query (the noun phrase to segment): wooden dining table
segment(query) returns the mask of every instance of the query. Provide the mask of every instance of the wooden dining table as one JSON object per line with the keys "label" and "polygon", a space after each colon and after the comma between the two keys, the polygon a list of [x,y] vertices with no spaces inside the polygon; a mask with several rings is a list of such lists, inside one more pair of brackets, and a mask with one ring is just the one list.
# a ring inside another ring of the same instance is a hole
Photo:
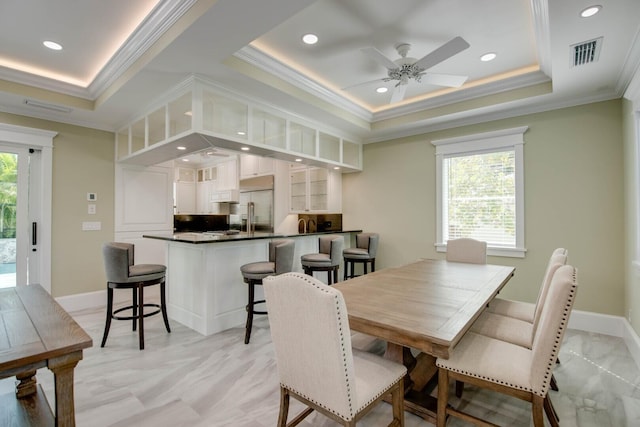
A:
{"label": "wooden dining table", "polygon": [[472,264],[426,259],[420,259],[402,266],[383,269],[333,285],[342,292],[346,303],[351,331],[361,332],[387,341],[385,357],[402,363],[409,369],[405,382],[405,408],[435,424],[436,420],[437,399],[432,392],[437,384],[435,361],[437,357],[448,358],[451,351],[489,303],[505,285],[514,274],[515,267],[486,264]]}
{"label": "wooden dining table", "polygon": [[[44,426],[75,427],[74,395],[74,368],[82,358],[84,349],[92,346],[92,339],[40,285],[34,284],[10,288],[0,289],[0,379],[15,376],[17,380],[15,393],[10,393],[0,396],[0,425],[21,426]],[[45,366],[54,373],[55,395],[54,410],[52,411],[43,390],[36,382],[36,371]]]}

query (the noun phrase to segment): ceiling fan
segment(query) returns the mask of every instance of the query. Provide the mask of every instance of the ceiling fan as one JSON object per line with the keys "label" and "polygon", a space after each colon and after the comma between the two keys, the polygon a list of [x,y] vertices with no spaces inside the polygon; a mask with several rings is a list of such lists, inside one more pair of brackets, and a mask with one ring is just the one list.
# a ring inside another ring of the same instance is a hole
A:
{"label": "ceiling fan", "polygon": [[470,47],[468,43],[461,37],[456,37],[420,59],[406,57],[411,46],[407,43],[400,43],[395,46],[400,58],[394,61],[387,57],[374,47],[368,47],[360,50],[365,54],[387,69],[387,77],[346,87],[344,90],[358,86],[378,81],[397,81],[390,103],[400,102],[404,97],[408,83],[412,80],[419,83],[424,82],[438,86],[459,87],[467,80],[467,76],[433,73],[425,72],[430,68]]}

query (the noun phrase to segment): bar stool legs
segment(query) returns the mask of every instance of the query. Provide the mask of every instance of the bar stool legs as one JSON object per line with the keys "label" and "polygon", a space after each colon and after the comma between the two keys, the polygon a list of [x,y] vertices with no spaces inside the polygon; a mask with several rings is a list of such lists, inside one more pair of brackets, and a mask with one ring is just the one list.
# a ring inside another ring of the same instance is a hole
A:
{"label": "bar stool legs", "polygon": [[259,311],[254,309],[254,306],[257,304],[265,303],[265,300],[261,300],[255,301],[255,285],[262,285],[262,280],[257,280],[249,279],[247,283],[248,291],[248,304],[246,305],[247,317],[245,329],[245,334],[244,343],[247,344],[249,343],[252,329],[253,317],[254,314],[265,315],[268,313],[265,311]]}
{"label": "bar stool legs", "polygon": [[371,259],[354,259],[344,258],[344,276],[343,280],[347,280],[349,278],[353,278],[358,276],[355,273],[355,267],[356,263],[363,263],[363,273],[364,275],[368,274],[368,264],[371,263],[371,272],[375,272],[375,258]]}

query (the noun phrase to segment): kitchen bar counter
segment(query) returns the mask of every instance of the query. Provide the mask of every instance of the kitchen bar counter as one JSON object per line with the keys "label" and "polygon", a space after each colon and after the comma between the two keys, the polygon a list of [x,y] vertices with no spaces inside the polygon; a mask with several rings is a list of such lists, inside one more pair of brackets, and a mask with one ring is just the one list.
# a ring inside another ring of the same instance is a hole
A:
{"label": "kitchen bar counter", "polygon": [[147,238],[178,242],[197,244],[208,243],[213,243],[234,242],[246,240],[272,239],[281,238],[289,238],[315,236],[326,234],[360,233],[363,230],[346,230],[344,231],[333,231],[306,233],[296,233],[290,234],[280,233],[258,232],[249,233],[243,232],[232,234],[226,234],[223,232],[179,232],[171,234],[156,234],[142,235]]}
{"label": "kitchen bar counter", "polygon": [[[344,247],[349,248],[355,240],[355,235],[362,230],[347,230],[345,231],[295,234],[257,232],[252,234],[242,233],[228,235],[221,233],[199,233],[149,234],[142,237],[165,241],[167,246],[167,304],[169,317],[191,328],[204,335],[210,335],[233,327],[242,328],[246,320],[247,288],[239,268],[245,263],[268,260],[268,244],[271,239],[293,238],[295,243],[293,271],[303,272],[300,260],[301,255],[318,252],[318,236],[324,234],[338,234],[344,236]],[[262,287],[257,287],[255,300],[263,299]],[[316,273],[316,278],[326,282],[327,274]],[[238,333],[243,333],[241,328]]]}

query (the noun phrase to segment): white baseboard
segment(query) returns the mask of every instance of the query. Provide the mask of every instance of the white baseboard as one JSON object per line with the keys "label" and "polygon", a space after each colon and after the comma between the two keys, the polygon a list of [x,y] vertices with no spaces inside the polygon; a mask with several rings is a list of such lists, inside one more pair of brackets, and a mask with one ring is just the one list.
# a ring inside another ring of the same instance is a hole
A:
{"label": "white baseboard", "polygon": [[573,309],[570,319],[568,327],[572,329],[580,330],[608,335],[622,338],[637,366],[640,368],[640,338],[627,319],[621,316],[617,316],[588,312]]}
{"label": "white baseboard", "polygon": [[[573,310],[570,318],[568,328],[572,329],[608,335],[622,338],[626,344],[636,364],[640,369],[640,338],[631,326],[629,322],[623,317],[596,313],[577,310]],[[106,290],[55,298],[58,302],[65,310],[70,312],[98,308],[106,306]],[[114,298],[114,304],[120,304],[130,300],[130,291],[115,291]],[[151,299],[155,298],[159,299],[158,291],[158,287],[151,287],[148,293]]]}

